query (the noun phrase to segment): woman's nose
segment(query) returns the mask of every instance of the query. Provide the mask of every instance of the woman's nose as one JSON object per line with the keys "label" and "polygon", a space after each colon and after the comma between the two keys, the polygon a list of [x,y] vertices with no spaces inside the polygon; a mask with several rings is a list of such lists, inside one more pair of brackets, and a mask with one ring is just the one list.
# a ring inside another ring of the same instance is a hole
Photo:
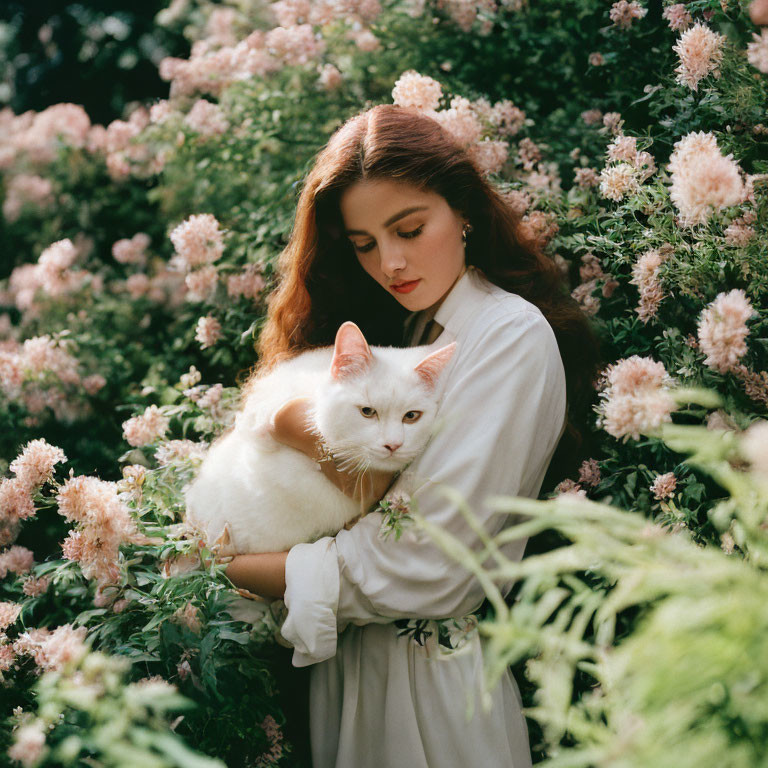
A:
{"label": "woman's nose", "polygon": [[389,244],[381,246],[380,255],[380,267],[383,274],[388,278],[392,278],[406,267],[407,263],[404,255],[401,249],[396,245]]}

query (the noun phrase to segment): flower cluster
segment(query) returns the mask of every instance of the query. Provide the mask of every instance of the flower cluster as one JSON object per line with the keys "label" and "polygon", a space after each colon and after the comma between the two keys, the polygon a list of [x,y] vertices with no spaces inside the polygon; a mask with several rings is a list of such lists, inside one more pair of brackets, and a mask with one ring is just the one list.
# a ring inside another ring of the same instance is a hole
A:
{"label": "flower cluster", "polygon": [[738,204],[745,199],[746,191],[740,172],[740,168],[731,155],[723,156],[712,133],[692,132],[676,142],[668,166],[671,178],[670,198],[679,211],[680,225],[689,227],[706,222],[713,213],[725,207]]}
{"label": "flower cluster", "polygon": [[711,74],[719,78],[719,69],[723,56],[724,36],[713,31],[704,24],[698,22],[689,29],[683,32],[673,48],[679,58],[679,63],[675,71],[677,75],[677,82],[696,91],[701,80]]}
{"label": "flower cluster", "polygon": [[745,323],[754,313],[751,303],[743,290],[735,289],[727,293],[720,293],[717,297],[701,314],[698,326],[698,338],[700,347],[706,356],[704,363],[718,372],[725,373],[734,369],[747,351],[746,338],[750,332]]}
{"label": "flower cluster", "polygon": [[632,277],[630,282],[638,287],[640,298],[639,303],[635,310],[643,323],[647,323],[657,316],[659,306],[665,295],[659,277],[659,272],[661,265],[668,256],[672,250],[671,246],[663,246],[659,248],[649,249],[639,256],[632,268]]}
{"label": "flower cluster", "polygon": [[617,438],[638,440],[641,433],[646,434],[655,432],[663,423],[671,421],[671,413],[676,409],[676,403],[669,391],[671,380],[662,363],[654,361],[650,358],[634,355],[609,366],[603,374],[606,385],[600,396],[603,401],[598,408],[598,425]]}
{"label": "flower cluster", "polygon": [[156,405],[151,405],[145,409],[143,414],[131,418],[123,423],[123,438],[131,445],[135,447],[141,447],[148,444],[165,435],[168,429],[170,420]]}
{"label": "flower cluster", "polygon": [[622,29],[629,29],[635,19],[641,19],[647,14],[647,10],[634,0],[630,2],[626,0],[619,0],[612,5],[609,16],[614,25]]}
{"label": "flower cluster", "polygon": [[[35,516],[33,497],[40,487],[52,478],[55,465],[67,461],[63,451],[40,438],[27,444],[20,455],[10,463],[10,469],[16,477],[3,479],[0,483],[0,547],[11,543],[17,535],[20,521]],[[1,556],[7,558],[3,566],[0,566],[0,572],[10,570],[18,572],[17,567],[24,562],[27,555],[19,549],[13,549]]]}
{"label": "flower cluster", "polygon": [[119,580],[119,546],[125,543],[148,543],[146,537],[139,533],[126,505],[119,495],[116,484],[88,476],[78,476],[70,479],[61,487],[56,497],[59,507],[59,512],[67,521],[76,523],[76,529],[71,531],[62,544],[64,556],[79,563],[84,576],[89,579],[95,579],[100,585],[113,584]]}

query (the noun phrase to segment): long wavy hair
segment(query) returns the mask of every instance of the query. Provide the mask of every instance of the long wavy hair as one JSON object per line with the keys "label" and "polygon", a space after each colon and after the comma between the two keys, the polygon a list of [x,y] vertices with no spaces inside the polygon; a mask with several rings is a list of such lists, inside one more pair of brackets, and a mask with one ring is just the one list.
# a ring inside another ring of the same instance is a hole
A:
{"label": "long wavy hair", "polygon": [[270,370],[276,363],[309,348],[332,344],[338,327],[347,319],[356,322],[372,345],[402,345],[402,324],[408,312],[361,268],[349,239],[345,237],[339,199],[344,190],[361,180],[384,179],[405,182],[438,193],[473,226],[466,240],[466,263],[480,270],[490,282],[537,305],[553,328],[566,373],[568,409],[567,428],[547,475],[559,479],[571,472],[584,453],[583,437],[598,363],[598,343],[586,316],[569,294],[560,270],[526,231],[520,217],[484,177],[468,154],[432,119],[415,110],[391,105],[379,105],[347,120],[320,151],[301,188],[291,237],[277,264],[278,285],[269,298],[267,319],[257,346],[260,360],[253,377]]}

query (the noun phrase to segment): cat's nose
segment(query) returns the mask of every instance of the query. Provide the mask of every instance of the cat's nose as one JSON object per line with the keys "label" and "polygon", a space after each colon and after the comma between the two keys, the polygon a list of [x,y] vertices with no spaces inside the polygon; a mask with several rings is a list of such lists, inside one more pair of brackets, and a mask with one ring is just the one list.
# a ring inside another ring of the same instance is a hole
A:
{"label": "cat's nose", "polygon": [[397,443],[391,442],[393,443],[387,444],[384,447],[389,450],[392,455],[399,447],[401,447],[402,443]]}

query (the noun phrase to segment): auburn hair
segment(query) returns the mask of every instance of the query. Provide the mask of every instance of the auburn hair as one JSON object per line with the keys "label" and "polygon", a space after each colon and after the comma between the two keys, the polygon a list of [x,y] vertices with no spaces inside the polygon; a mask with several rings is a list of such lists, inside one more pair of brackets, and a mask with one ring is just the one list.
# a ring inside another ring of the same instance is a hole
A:
{"label": "auburn hair", "polygon": [[345,121],[320,151],[301,188],[291,236],[277,263],[277,286],[269,298],[267,319],[257,344],[259,362],[253,377],[264,373],[280,361],[311,347],[331,345],[339,326],[349,319],[357,324],[371,345],[402,345],[402,324],[409,313],[361,268],[351,243],[345,235],[339,200],[345,189],[362,180],[385,179],[408,183],[439,194],[473,226],[466,240],[466,263],[480,270],[490,282],[533,303],[541,310],[555,333],[567,377],[568,423],[548,476],[560,479],[573,471],[584,451],[583,440],[598,362],[598,342],[587,318],[569,294],[563,275],[524,226],[522,218],[484,177],[466,151],[458,146],[436,121],[416,110],[392,105],[378,105]]}

